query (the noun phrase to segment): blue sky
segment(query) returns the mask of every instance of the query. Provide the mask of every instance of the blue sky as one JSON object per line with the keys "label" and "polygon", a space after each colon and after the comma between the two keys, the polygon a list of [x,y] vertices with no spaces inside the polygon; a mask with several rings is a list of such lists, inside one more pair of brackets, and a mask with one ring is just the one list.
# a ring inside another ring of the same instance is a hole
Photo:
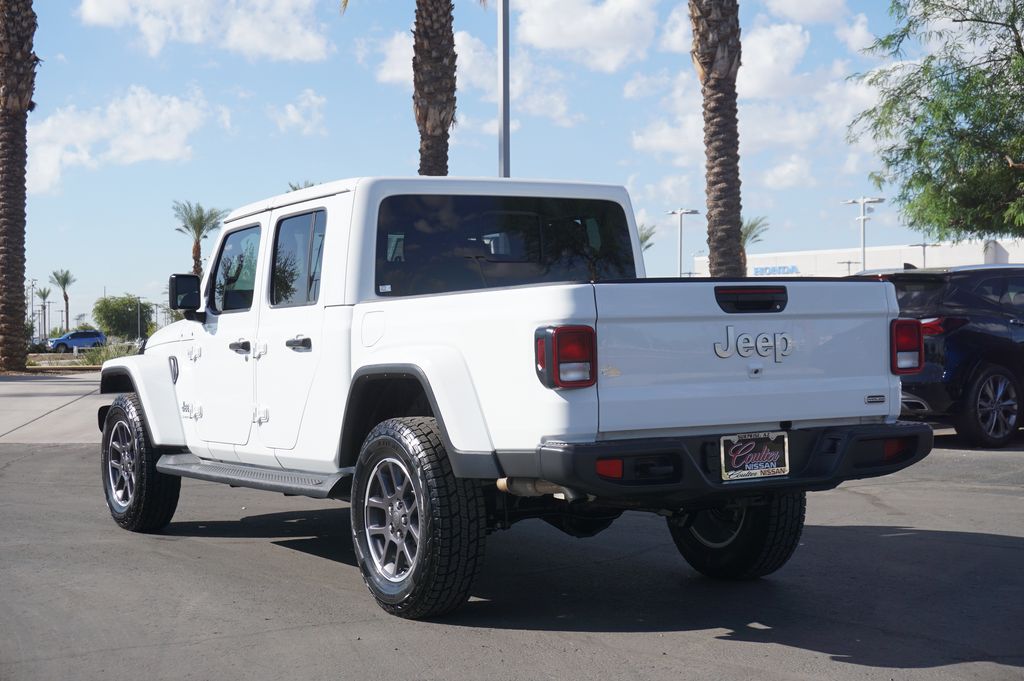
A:
{"label": "blue sky", "polygon": [[[411,112],[411,0],[353,0],[343,16],[334,0],[57,0],[35,3],[39,19],[36,47],[41,63],[29,133],[28,275],[44,283],[52,269],[69,268],[79,281],[70,289],[72,314],[85,313],[102,294],[136,293],[160,302],[168,273],[190,271],[191,241],[175,232],[171,204],[176,198],[227,209],[287,190],[288,181],[323,181],[361,175],[415,175],[419,139]],[[670,276],[676,267],[677,219],[664,213],[679,206],[704,211],[703,150],[699,91],[689,57],[690,35],[685,3],[650,0],[512,0],[512,176],[609,182],[628,186],[640,221],[658,226],[654,247],[647,254],[648,274]],[[858,52],[872,37],[891,28],[884,0],[744,0],[741,4],[744,58],[739,85],[744,215],[766,215],[772,227],[752,252],[854,246],[860,242],[853,209],[840,200],[874,192],[866,174],[877,166],[870,144],[847,145],[844,132],[851,117],[874,101],[874,92],[846,77],[882,63]],[[458,121],[449,155],[451,175],[492,176],[497,172],[495,8],[457,1],[455,19],[459,64]],[[886,204],[869,226],[868,245],[909,243],[916,239]],[[684,269],[690,269],[693,253],[706,249],[703,217],[685,218]]]}

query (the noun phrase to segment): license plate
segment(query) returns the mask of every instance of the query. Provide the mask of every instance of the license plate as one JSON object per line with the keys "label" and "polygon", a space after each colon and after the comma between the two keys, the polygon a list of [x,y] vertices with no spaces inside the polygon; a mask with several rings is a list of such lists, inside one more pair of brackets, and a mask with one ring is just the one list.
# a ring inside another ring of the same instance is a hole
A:
{"label": "license plate", "polygon": [[723,481],[731,481],[783,476],[789,474],[788,447],[788,438],[785,432],[763,432],[740,434],[721,437],[721,473]]}

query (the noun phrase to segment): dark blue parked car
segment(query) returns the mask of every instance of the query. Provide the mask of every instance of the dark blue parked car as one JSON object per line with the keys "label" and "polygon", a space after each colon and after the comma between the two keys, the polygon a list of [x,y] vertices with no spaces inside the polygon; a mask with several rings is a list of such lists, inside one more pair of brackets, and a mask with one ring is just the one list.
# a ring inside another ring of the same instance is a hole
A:
{"label": "dark blue parked car", "polygon": [[101,346],[106,344],[107,340],[105,336],[101,331],[95,330],[88,330],[86,331],[75,331],[69,332],[57,338],[47,339],[47,346],[49,350],[62,353],[68,352],[75,348],[83,349]]}
{"label": "dark blue parked car", "polygon": [[1013,438],[1020,424],[1024,381],[1024,265],[989,265],[936,269],[908,270],[879,276],[894,283],[902,316],[921,319],[924,333],[925,366],[921,373],[902,377],[902,418],[932,421],[954,426],[959,434],[974,445],[985,447],[1003,447]]}

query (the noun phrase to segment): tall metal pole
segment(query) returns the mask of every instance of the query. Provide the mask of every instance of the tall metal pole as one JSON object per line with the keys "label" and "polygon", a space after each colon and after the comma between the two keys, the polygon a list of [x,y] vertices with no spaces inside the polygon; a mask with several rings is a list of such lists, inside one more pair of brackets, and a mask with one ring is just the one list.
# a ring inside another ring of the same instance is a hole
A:
{"label": "tall metal pole", "polygon": [[510,142],[509,137],[510,129],[509,106],[509,0],[498,0],[498,65],[500,85],[498,126],[499,124],[499,177],[505,178],[510,177]]}
{"label": "tall metal pole", "polygon": [[[33,311],[35,306],[34,301],[35,287],[37,280],[35,279],[31,279],[30,293],[31,297],[31,304],[29,309],[34,317],[34,313]],[[35,324],[35,322],[32,323]],[[38,329],[35,330],[38,331]]]}
{"label": "tall metal pole", "polygon": [[678,243],[679,247],[677,272],[679,273],[678,277],[682,278],[683,248],[683,212],[680,211],[678,215],[679,221]]}
{"label": "tall metal pole", "polygon": [[[861,230],[861,252],[862,258],[861,263],[866,263],[866,222],[867,218],[865,210],[865,201],[860,201],[860,214],[859,218]],[[862,266],[866,269],[866,265]]]}
{"label": "tall metal pole", "polygon": [[141,298],[137,296],[137,309],[138,313],[137,330],[137,338],[141,340]]}

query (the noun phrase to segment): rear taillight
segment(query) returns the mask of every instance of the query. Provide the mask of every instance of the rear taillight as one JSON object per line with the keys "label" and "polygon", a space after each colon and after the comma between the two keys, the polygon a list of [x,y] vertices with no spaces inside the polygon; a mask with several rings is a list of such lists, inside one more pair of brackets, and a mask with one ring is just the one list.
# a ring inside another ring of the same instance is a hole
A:
{"label": "rear taillight", "polygon": [[923,336],[934,336],[953,331],[966,325],[970,320],[958,317],[934,317],[920,320]]}
{"label": "rear taillight", "polygon": [[915,319],[894,319],[891,324],[891,372],[900,375],[918,373],[923,367],[923,335],[921,322]]}
{"label": "rear taillight", "polygon": [[545,386],[551,388],[580,388],[592,386],[596,383],[596,335],[594,329],[588,326],[563,326],[538,329],[535,334],[535,366],[538,377]]}

